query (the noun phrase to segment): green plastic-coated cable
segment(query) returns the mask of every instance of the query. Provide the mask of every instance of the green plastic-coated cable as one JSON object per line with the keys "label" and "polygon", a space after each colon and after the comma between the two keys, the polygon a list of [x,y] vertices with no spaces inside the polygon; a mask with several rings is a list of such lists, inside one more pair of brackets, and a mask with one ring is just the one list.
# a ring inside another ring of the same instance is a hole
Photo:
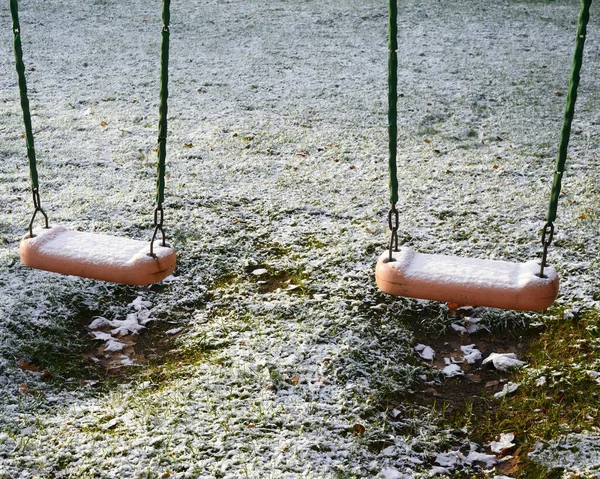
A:
{"label": "green plastic-coated cable", "polygon": [[168,108],[167,104],[168,94],[168,74],[169,52],[169,43],[170,33],[169,29],[170,15],[170,0],[163,0],[163,11],[162,15],[163,21],[161,52],[160,92],[159,118],[158,131],[158,151],[157,184],[156,201],[159,206],[164,202],[164,198],[166,161],[167,123],[167,116]]}
{"label": "green plastic-coated cable", "polygon": [[586,29],[589,19],[589,12],[592,0],[582,0],[580,12],[574,53],[571,73],[560,139],[554,177],[551,192],[551,197],[546,219],[550,223],[556,219],[558,202],[561,189],[561,185],[567,157],[567,152],[575,106],[577,95],[577,91],[580,80],[580,74],[583,58],[583,52],[586,36]]}
{"label": "green plastic-coated cable", "polygon": [[397,153],[397,71],[398,66],[397,55],[398,44],[397,37],[397,0],[389,0],[388,47],[389,51],[388,58],[388,121],[389,143],[389,175],[390,201],[393,205],[397,203],[398,198],[397,161],[396,163]]}
{"label": "green plastic-coated cable", "polygon": [[18,4],[17,0],[10,0],[10,8],[12,19],[12,25],[14,36],[14,48],[16,71],[17,71],[21,106],[23,114],[23,119],[25,127],[25,135],[30,173],[30,178],[33,190],[37,190],[39,186],[34,143],[29,102],[28,98],[22,47],[20,31],[20,24],[18,14]]}

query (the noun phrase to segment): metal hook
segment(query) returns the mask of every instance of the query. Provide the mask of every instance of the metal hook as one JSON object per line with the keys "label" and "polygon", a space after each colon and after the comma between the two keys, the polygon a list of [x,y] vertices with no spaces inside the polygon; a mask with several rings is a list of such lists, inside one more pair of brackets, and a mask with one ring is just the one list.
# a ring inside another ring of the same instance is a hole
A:
{"label": "metal hook", "polygon": [[399,215],[397,208],[394,202],[388,214],[388,225],[391,231],[391,236],[389,246],[389,254],[388,261],[390,262],[394,261],[393,254],[394,251],[399,251],[398,244]]}
{"label": "metal hook", "polygon": [[154,211],[154,230],[150,244],[150,251],[149,256],[156,257],[154,253],[154,243],[157,235],[160,230],[162,237],[162,246],[166,246],[166,236],[163,228],[164,214],[162,204],[159,203]]}
{"label": "metal hook", "polygon": [[34,207],[35,209],[29,224],[29,237],[32,238],[36,236],[33,233],[33,224],[36,217],[38,210],[43,216],[45,221],[44,228],[47,229],[49,228],[49,223],[47,215],[41,206],[41,200],[38,188],[32,188],[33,199]]}
{"label": "metal hook", "polygon": [[545,225],[542,234],[542,239],[543,251],[542,255],[540,271],[537,277],[544,278],[548,277],[544,274],[544,269],[547,265],[548,267],[547,260],[548,249],[551,244],[553,240],[554,232],[554,226],[552,222],[548,221]]}

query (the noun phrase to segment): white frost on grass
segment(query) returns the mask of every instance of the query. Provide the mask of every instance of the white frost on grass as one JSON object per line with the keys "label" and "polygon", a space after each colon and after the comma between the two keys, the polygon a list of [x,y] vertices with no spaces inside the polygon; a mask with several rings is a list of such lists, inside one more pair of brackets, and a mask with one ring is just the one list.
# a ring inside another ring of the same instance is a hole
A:
{"label": "white frost on grass", "polygon": [[600,372],[592,370],[587,370],[585,371],[588,376],[593,379],[598,383],[600,384]]}
{"label": "white frost on grass", "polygon": [[543,375],[536,379],[535,384],[536,387],[542,387],[546,385],[547,383],[547,377]]}
{"label": "white frost on grass", "polygon": [[520,384],[518,383],[511,382],[509,381],[508,383],[504,384],[502,390],[494,394],[494,398],[500,399],[514,392],[519,388]]}
{"label": "white frost on grass", "polygon": [[573,434],[551,441],[543,446],[540,444],[538,448],[528,455],[533,461],[541,464],[549,468],[561,468],[575,474],[594,477],[600,475],[600,435],[596,432]]}
{"label": "white frost on grass", "polygon": [[386,468],[381,471],[380,476],[383,479],[407,479],[411,477],[412,476],[402,473],[396,469],[391,467],[387,468]]}
{"label": "white frost on grass", "polygon": [[[173,4],[165,220],[167,238],[179,252],[177,280],[145,288],[111,285],[27,269],[18,262],[18,243],[32,211],[10,28],[1,29],[0,86],[3,167],[0,172],[0,410],[0,451],[2,473],[9,477],[142,477],[149,475],[179,477],[373,477],[389,467],[416,478],[444,466],[428,464],[449,443],[461,448],[464,442],[448,435],[427,412],[414,412],[407,435],[403,411],[391,418],[380,416],[379,392],[408,389],[421,370],[412,365],[415,324],[397,320],[399,315],[419,319],[430,303],[386,297],[378,293],[373,281],[374,260],[387,241],[386,118],[386,5],[370,2],[245,2],[243,10],[215,0]],[[528,2],[526,11],[504,2],[489,2],[478,11],[467,1],[440,2],[429,16],[430,4],[421,0],[406,6],[400,30],[401,86],[399,125],[402,232],[419,251],[519,261],[539,258],[539,231],[543,223],[564,99],[547,93],[565,89],[570,62],[576,2]],[[121,233],[146,241],[151,233],[159,79],[160,11],[153,2],[81,2],[75,10],[57,0],[21,0],[23,37],[43,199],[52,221],[104,234]],[[17,368],[15,358],[51,356],[77,364],[82,359],[70,344],[81,320],[98,314],[121,321],[135,311],[140,326],[157,317],[186,326],[176,342],[184,359],[191,350],[200,353],[155,384],[133,372],[124,386],[80,387],[83,372],[50,382]],[[563,198],[551,260],[561,274],[561,303],[568,308],[598,308],[599,273],[589,253],[600,249],[597,215],[579,216],[597,207],[593,191],[600,178],[595,159],[600,146],[596,114],[600,82],[593,81],[594,69],[588,69],[582,82]],[[266,263],[276,278],[302,277],[301,289],[264,292],[247,275]],[[394,455],[376,454],[367,445],[393,443]],[[594,467],[594,456],[580,454],[574,468]],[[496,312],[497,321],[510,320],[515,313]],[[597,25],[591,24],[590,38],[597,37]],[[65,48],[71,38],[77,39],[76,48]],[[361,437],[352,428],[364,423]]]}

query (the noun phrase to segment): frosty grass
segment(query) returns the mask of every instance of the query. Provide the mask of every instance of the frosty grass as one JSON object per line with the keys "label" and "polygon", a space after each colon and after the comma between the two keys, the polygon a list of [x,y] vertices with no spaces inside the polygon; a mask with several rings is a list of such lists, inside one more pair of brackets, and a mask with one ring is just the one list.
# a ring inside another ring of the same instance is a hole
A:
{"label": "frosty grass", "polygon": [[[422,372],[411,330],[397,318],[417,316],[424,304],[380,295],[374,284],[374,262],[387,241],[386,90],[386,2],[368,0],[207,2],[174,2],[172,8],[166,232],[180,256],[174,279],[143,290],[31,270],[20,265],[17,248],[32,211],[7,4],[0,11],[0,149],[3,167],[0,172],[0,476],[5,477],[312,477],[425,477],[469,466],[494,467],[496,457],[486,446],[458,440],[439,428],[431,411],[384,411],[380,401],[387,392],[406,390]],[[578,5],[576,1],[406,1],[400,2],[399,143],[401,241],[425,252],[522,261],[539,258],[539,238],[549,193],[571,59]],[[41,182],[41,197],[53,224],[141,239],[149,238],[155,178],[160,2],[21,0],[21,23]],[[598,15],[592,13],[577,110],[551,260],[561,278],[560,304],[572,309],[598,308],[599,266],[598,206],[600,101]],[[23,365],[36,354],[63,352],[70,361],[84,360],[69,347],[91,334],[132,372],[125,384],[103,387],[75,373],[51,380]],[[122,346],[121,333],[135,333],[162,322],[184,359],[154,381]],[[597,433],[564,438],[535,451],[536,460],[586,474],[600,471]],[[493,312],[497,321],[538,320],[538,314]]]}

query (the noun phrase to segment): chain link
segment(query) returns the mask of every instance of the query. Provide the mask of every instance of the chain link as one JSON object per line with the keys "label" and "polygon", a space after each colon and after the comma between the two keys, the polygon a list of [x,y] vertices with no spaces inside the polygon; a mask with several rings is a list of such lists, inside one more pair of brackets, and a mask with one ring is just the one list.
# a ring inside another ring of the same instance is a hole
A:
{"label": "chain link", "polygon": [[543,248],[542,258],[541,260],[540,273],[537,275],[541,278],[546,278],[546,275],[544,275],[544,269],[547,265],[548,267],[547,260],[548,249],[551,244],[553,240],[554,232],[554,224],[549,220],[545,225],[542,233],[542,237],[541,241]]}
{"label": "chain link", "polygon": [[38,188],[32,188],[33,199],[34,207],[35,209],[29,224],[29,237],[32,238],[36,236],[33,233],[33,224],[36,216],[39,211],[43,215],[45,222],[44,228],[48,229],[49,227],[48,217],[41,205],[41,200]]}
{"label": "chain link", "polygon": [[399,217],[399,213],[396,208],[396,204],[393,203],[390,210],[388,214],[388,225],[391,231],[391,236],[389,246],[389,254],[388,261],[390,262],[394,261],[393,252],[399,251],[398,242]]}
{"label": "chain link", "polygon": [[164,214],[162,204],[159,203],[154,211],[154,230],[152,238],[150,244],[150,251],[149,256],[156,257],[154,253],[154,244],[157,235],[160,230],[162,237],[162,246],[166,246],[166,236],[163,228],[164,218]]}

